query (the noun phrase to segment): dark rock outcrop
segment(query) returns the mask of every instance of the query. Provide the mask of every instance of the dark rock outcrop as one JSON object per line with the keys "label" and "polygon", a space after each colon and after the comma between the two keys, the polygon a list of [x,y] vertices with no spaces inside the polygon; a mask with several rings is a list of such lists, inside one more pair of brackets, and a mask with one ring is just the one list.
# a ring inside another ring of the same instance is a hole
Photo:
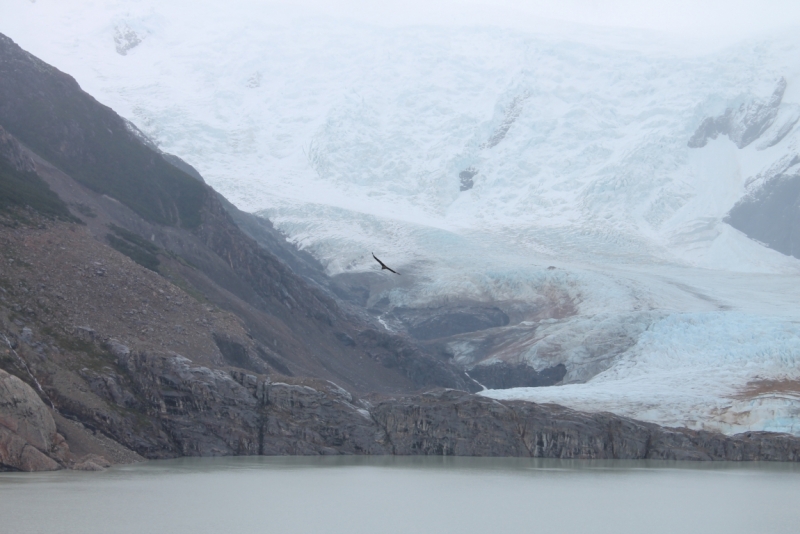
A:
{"label": "dark rock outcrop", "polygon": [[353,398],[349,393],[330,383],[312,383],[308,385],[295,385],[283,383],[264,384],[261,393],[264,417],[260,435],[261,445],[260,454],[385,454],[390,453],[383,436],[366,409],[357,407]]}
{"label": "dark rock outcrop", "polygon": [[760,188],[741,199],[731,210],[724,221],[754,239],[784,254],[800,258],[800,174],[780,174],[763,183]]}
{"label": "dark rock outcrop", "polygon": [[214,333],[212,336],[221,353],[230,365],[257,372],[260,370],[251,362],[249,351],[243,344],[223,334]]}
{"label": "dark rock outcrop", "polygon": [[[782,434],[752,433],[729,437],[716,433],[664,428],[605,413],[585,414],[554,405],[498,401],[456,390],[436,390],[422,395],[362,400],[329,381],[307,378],[283,378],[279,380],[237,369],[214,369],[197,364],[178,354],[133,351],[115,340],[103,340],[94,333],[91,341],[115,359],[96,371],[81,371],[95,396],[62,390],[57,376],[44,387],[62,412],[81,421],[82,428],[127,446],[146,457],[282,454],[363,454],[513,456],[598,459],[761,460],[800,461],[800,439]],[[5,463],[19,469],[48,467],[30,459],[45,461],[37,447],[26,452],[23,438],[3,441]],[[23,433],[33,441],[52,434],[53,424],[38,422]],[[102,461],[86,456],[70,465],[81,470],[103,467]],[[40,440],[43,447],[57,447],[58,440]],[[44,406],[34,393],[34,403]]]}
{"label": "dark rock outcrop", "polygon": [[509,325],[509,317],[503,311],[496,307],[478,306],[459,306],[455,307],[425,308],[395,308],[391,313],[404,324],[411,335],[420,340],[429,340]]}
{"label": "dark rock outcrop", "polygon": [[205,181],[200,173],[191,165],[177,156],[167,153],[161,152],[163,158],[169,163],[183,172],[201,182],[201,183],[205,183]]}
{"label": "dark rock outcrop", "polygon": [[453,388],[474,392],[480,389],[464,372],[452,373],[451,367],[443,362],[421,352],[419,348],[403,338],[373,329],[368,329],[359,333],[357,340],[357,345],[364,349],[369,358],[380,363],[387,368],[399,370],[415,384],[450,382]]}
{"label": "dark rock outcrop", "polygon": [[5,159],[8,164],[14,169],[18,171],[31,173],[36,171],[33,161],[25,152],[19,144],[17,140],[7,132],[0,125],[0,159]]}
{"label": "dark rock outcrop", "polygon": [[550,386],[561,382],[567,371],[566,366],[562,363],[538,371],[526,364],[511,364],[504,362],[477,365],[468,370],[469,376],[477,381],[482,385],[490,389],[505,389],[519,387],[537,387]]}
{"label": "dark rock outcrop", "polygon": [[531,95],[526,92],[514,97],[504,112],[504,116],[501,122],[495,130],[492,135],[480,148],[492,148],[499,144],[506,136],[512,126],[521,114],[524,108],[524,103]]}
{"label": "dark rock outcrop", "polygon": [[70,213],[63,201],[53,192],[42,178],[36,174],[36,167],[31,157],[13,136],[0,125],[0,209],[32,209],[51,218],[59,218],[67,220],[76,220]]}
{"label": "dark rock outcrop", "polygon": [[460,187],[460,191],[466,191],[472,189],[474,185],[474,181],[473,179],[478,173],[477,169],[471,167],[464,170],[459,173]]}
{"label": "dark rock outcrop", "polygon": [[[727,135],[740,149],[746,147],[761,136],[774,122],[777,116],[787,84],[786,80],[782,77],[778,82],[772,96],[765,100],[754,100],[748,103],[743,103],[736,110],[729,108],[721,115],[717,117],[708,117],[699,126],[688,142],[689,148],[697,148],[704,147],[710,139],[715,139],[720,135]],[[774,144],[780,141],[781,137],[770,141]],[[786,130],[783,134],[784,137],[790,130]]]}
{"label": "dark rock outcrop", "polygon": [[125,24],[115,27],[114,42],[117,53],[124,56],[132,49],[139,45],[142,41],[141,37],[132,29]]}
{"label": "dark rock outcrop", "polygon": [[383,428],[391,444],[393,454],[423,455],[525,456],[547,458],[584,459],[748,460],[800,461],[800,439],[789,435],[754,432],[728,437],[715,433],[682,429],[669,429],[605,413],[587,414],[554,405],[545,405],[523,402],[503,402],[450,390],[429,393],[421,396],[381,403],[372,410],[373,417]]}
{"label": "dark rock outcrop", "polygon": [[293,273],[299,275],[318,287],[327,288],[330,282],[323,267],[318,260],[306,251],[300,250],[287,241],[286,237],[275,228],[269,219],[241,211],[219,194],[218,199],[238,227],[261,247],[277,257],[291,269]]}

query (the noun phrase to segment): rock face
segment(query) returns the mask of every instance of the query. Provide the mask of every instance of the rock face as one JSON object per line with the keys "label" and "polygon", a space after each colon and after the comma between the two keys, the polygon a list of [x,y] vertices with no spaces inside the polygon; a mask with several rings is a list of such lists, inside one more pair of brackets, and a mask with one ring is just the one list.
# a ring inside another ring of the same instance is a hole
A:
{"label": "rock face", "polygon": [[282,383],[264,384],[260,396],[264,414],[260,437],[260,454],[387,454],[391,452],[368,410],[361,406],[369,406],[355,399],[347,392],[330,383],[314,383],[315,388],[307,385],[293,385]]}
{"label": "rock face", "polygon": [[514,123],[520,116],[524,108],[524,103],[531,96],[527,92],[514,97],[506,109],[502,120],[492,135],[480,148],[492,148],[499,144],[504,139]]}
{"label": "rock face", "polygon": [[501,402],[456,391],[449,390],[430,393],[417,397],[382,403],[372,410],[373,417],[383,427],[394,454],[415,455],[526,456],[548,458],[579,459],[763,460],[782,461],[800,461],[800,439],[787,435],[764,433],[750,433],[729,437],[714,433],[665,428],[605,413],[587,414],[554,405],[544,405],[522,402]]}
{"label": "rock face", "polygon": [[[147,355],[120,351],[120,366],[128,370],[133,380],[130,395],[140,400],[139,411],[161,428],[161,448],[145,450],[139,437],[126,443],[149,457],[234,455],[385,454],[414,455],[517,456],[586,459],[762,460],[800,461],[800,439],[788,435],[752,433],[730,437],[708,432],[664,428],[605,413],[585,414],[554,405],[540,405],[524,402],[502,402],[456,390],[439,390],[416,396],[367,402],[331,383],[312,379],[290,379],[286,382],[272,382],[262,376],[236,371],[228,373],[194,365],[182,356]],[[128,438],[101,416],[93,422],[123,443]]]}
{"label": "rock face", "polygon": [[12,469],[26,471],[59,470],[59,464],[47,455],[56,452],[65,440],[56,431],[56,425],[48,409],[32,388],[16,377],[0,369],[0,469]]}
{"label": "rock face", "polygon": [[724,221],[751,237],[784,254],[800,258],[800,206],[800,174],[793,174],[780,174],[765,182],[757,189],[738,202],[731,210]]}
{"label": "rock face", "polygon": [[[778,82],[772,96],[765,100],[754,100],[748,103],[744,103],[736,110],[729,108],[721,115],[717,117],[709,117],[704,120],[687,143],[690,148],[697,148],[704,147],[710,139],[716,139],[719,134],[727,135],[740,149],[746,147],[761,136],[775,122],[787,84],[786,80],[782,77]],[[770,146],[780,141],[789,131],[796,120],[785,130],[781,136],[772,140]]]}
{"label": "rock face", "polygon": [[405,324],[410,334],[417,339],[428,340],[446,337],[469,332],[473,332],[495,327],[506,326],[509,322],[509,318],[503,311],[496,307],[478,306],[463,306],[459,307],[429,308],[395,308],[392,313]]}
{"label": "rock face", "polygon": [[[133,383],[133,394],[141,401],[140,410],[157,421],[165,432],[153,437],[156,445],[160,445],[160,450],[152,450],[149,454],[206,456],[258,454],[258,444],[256,438],[259,421],[257,410],[257,399],[225,372],[201,366],[192,366],[190,360],[177,354],[171,356],[130,353],[119,360],[119,366],[128,371]],[[170,437],[166,443],[161,440],[164,434]],[[128,445],[136,448],[137,443],[133,442]]]}
{"label": "rock face", "polygon": [[127,52],[140,44],[142,40],[136,32],[125,24],[115,27],[115,31],[114,40],[117,53],[121,55],[127,55]]}
{"label": "rock face", "polygon": [[469,190],[473,188],[474,184],[473,178],[478,174],[478,170],[472,167],[464,170],[459,173],[460,187],[461,192]]}
{"label": "rock face", "polygon": [[788,154],[777,162],[766,171],[748,180],[746,186],[749,192],[729,212],[724,221],[754,239],[784,254],[800,258],[800,233],[798,229],[800,218],[800,175],[795,168],[800,161],[800,155]]}
{"label": "rock face", "polygon": [[554,385],[560,382],[568,371],[563,363],[537,371],[524,363],[515,365],[502,362],[486,365],[480,365],[470,368],[468,375],[489,389],[505,389],[519,387],[538,387]]}
{"label": "rock face", "polygon": [[[439,389],[425,394],[393,398],[359,399],[335,384],[320,379],[288,377],[277,380],[241,369],[216,369],[196,364],[180,354],[135,351],[115,340],[104,340],[95,333],[82,349],[99,355],[104,351],[109,355],[99,370],[83,369],[79,373],[92,393],[71,391],[62,385],[66,378],[57,375],[43,386],[60,410],[97,435],[105,436],[151,459],[177,456],[363,454],[507,456],[601,459],[761,460],[800,461],[800,439],[788,435],[757,433],[727,437],[719,434],[678,429],[667,429],[606,413],[586,414],[553,405],[499,401],[456,390]],[[16,469],[53,469],[60,465],[44,453],[55,457],[60,445],[52,420],[33,390],[14,377],[4,374],[3,424],[0,428],[3,466]],[[69,464],[76,469],[95,470],[104,466],[103,460],[89,455]]]}
{"label": "rock face", "polygon": [[16,170],[24,172],[35,172],[35,166],[32,160],[22,149],[16,139],[0,126],[0,158],[5,160]]}
{"label": "rock face", "polygon": [[[92,386],[94,391],[110,404],[123,405],[133,408],[152,423],[134,429],[128,421],[103,412],[90,414],[78,405],[72,407],[82,418],[122,443],[148,457],[306,454],[383,454],[388,451],[376,438],[378,429],[363,404],[346,391],[332,383],[313,379],[286,379],[290,382],[272,382],[266,377],[242,371],[227,372],[193,364],[189,359],[179,355],[136,353],[113,341],[118,365],[127,376],[113,377],[107,373],[101,387]],[[113,389],[106,385],[110,377],[114,381]]]}

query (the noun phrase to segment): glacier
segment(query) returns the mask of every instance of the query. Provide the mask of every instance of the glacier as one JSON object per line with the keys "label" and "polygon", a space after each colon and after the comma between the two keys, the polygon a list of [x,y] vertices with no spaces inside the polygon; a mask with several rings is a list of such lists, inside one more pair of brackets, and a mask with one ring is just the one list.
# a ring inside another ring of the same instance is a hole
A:
{"label": "glacier", "polygon": [[[800,434],[800,261],[756,242],[723,221],[733,205],[777,173],[797,172],[800,148],[800,38],[795,30],[755,36],[720,47],[596,28],[565,34],[483,26],[379,25],[276,13],[234,0],[223,11],[211,2],[99,1],[77,4],[42,0],[3,5],[0,30],[31,52],[76,77],[83,88],[133,122],[163,150],[180,156],[199,170],[207,182],[242,209],[266,216],[293,242],[317,256],[331,276],[364,274],[375,268],[372,251],[404,275],[372,285],[368,305],[427,307],[455,301],[494,303],[514,318],[510,325],[448,339],[447,350],[464,367],[506,360],[542,369],[563,362],[568,372],[560,386],[483,391],[488,397],[558,403],[583,410],[609,411],[667,425],[737,432],[762,429]],[[462,188],[465,170],[472,186]]]}

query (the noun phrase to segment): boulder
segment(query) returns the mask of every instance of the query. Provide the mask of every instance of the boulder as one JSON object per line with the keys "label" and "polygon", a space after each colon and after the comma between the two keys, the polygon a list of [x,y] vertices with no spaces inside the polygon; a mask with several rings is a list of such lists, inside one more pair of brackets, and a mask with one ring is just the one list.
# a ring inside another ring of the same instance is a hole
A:
{"label": "boulder", "polygon": [[0,369],[0,467],[29,471],[48,470],[58,469],[60,465],[46,454],[63,447],[63,439],[57,434],[54,420],[48,409],[32,388],[16,377]]}
{"label": "boulder", "polygon": [[5,427],[0,426],[0,470],[39,471],[49,471],[56,470],[60,468],[59,464],[37,449],[29,444],[18,435],[12,432]]}

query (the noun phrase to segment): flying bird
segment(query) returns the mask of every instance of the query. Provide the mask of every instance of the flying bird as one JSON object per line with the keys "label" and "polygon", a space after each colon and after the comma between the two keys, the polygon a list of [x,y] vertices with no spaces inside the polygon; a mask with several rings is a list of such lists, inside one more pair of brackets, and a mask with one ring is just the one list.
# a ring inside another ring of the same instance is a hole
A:
{"label": "flying bird", "polygon": [[386,265],[372,253],[373,258],[381,265],[383,271],[384,270],[388,270],[393,273],[399,275],[401,274],[399,273],[398,273]]}

